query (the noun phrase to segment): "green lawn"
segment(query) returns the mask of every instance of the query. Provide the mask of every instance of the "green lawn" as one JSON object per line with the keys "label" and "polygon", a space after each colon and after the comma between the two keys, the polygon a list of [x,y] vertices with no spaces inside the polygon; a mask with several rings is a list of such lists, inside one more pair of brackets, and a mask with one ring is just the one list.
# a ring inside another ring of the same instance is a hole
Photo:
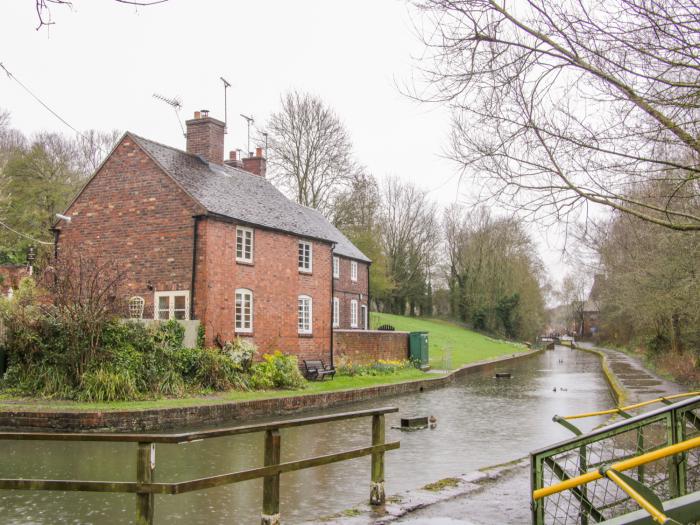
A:
{"label": "green lawn", "polygon": [[102,403],[85,403],[73,401],[48,400],[44,399],[22,399],[14,398],[5,394],[0,394],[0,411],[19,410],[84,410],[88,411],[101,410],[139,410],[182,407],[264,399],[346,390],[438,377],[439,375],[425,373],[414,368],[401,370],[392,375],[376,376],[337,376],[332,380],[308,382],[306,388],[302,390],[280,390],[247,392],[233,391],[209,395],[184,398]]}
{"label": "green lawn", "polygon": [[487,336],[468,330],[457,324],[445,320],[421,318],[416,318],[372,312],[371,317],[371,326],[375,327],[385,324],[389,324],[401,331],[425,331],[429,333],[429,355],[431,367],[438,369],[454,369],[469,363],[524,351],[528,349],[522,344],[493,339]]}

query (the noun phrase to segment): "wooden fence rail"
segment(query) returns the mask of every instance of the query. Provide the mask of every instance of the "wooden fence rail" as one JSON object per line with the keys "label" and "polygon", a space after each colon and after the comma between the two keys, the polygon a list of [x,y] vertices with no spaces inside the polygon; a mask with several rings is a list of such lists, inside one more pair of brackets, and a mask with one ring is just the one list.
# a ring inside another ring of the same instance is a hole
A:
{"label": "wooden fence rail", "polygon": [[[137,442],[137,478],[135,482],[120,482],[81,480],[9,479],[0,479],[0,490],[49,490],[132,493],[136,494],[136,523],[140,525],[152,525],[155,508],[154,499],[155,493],[173,495],[225,485],[263,477],[263,501],[261,519],[263,525],[280,524],[280,474],[371,455],[370,505],[381,505],[385,502],[384,483],[384,455],[386,451],[398,449],[400,442],[385,443],[385,414],[398,412],[396,407],[381,408],[244,426],[175,434],[73,433],[12,432],[0,432],[0,440],[90,441],[111,442]],[[217,437],[239,435],[254,432],[264,432],[264,466],[236,472],[179,482],[155,482],[156,444],[169,444],[184,443]],[[281,429],[353,419],[363,417],[372,417],[371,446],[288,462],[281,463]]]}

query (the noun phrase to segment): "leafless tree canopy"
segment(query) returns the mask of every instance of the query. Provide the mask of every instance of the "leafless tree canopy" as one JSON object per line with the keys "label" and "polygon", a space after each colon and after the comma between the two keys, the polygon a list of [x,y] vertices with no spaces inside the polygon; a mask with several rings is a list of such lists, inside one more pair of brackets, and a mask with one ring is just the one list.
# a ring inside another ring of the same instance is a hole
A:
{"label": "leafless tree canopy", "polygon": [[[51,5],[60,5],[70,7],[74,4],[71,0],[34,0],[38,23],[36,29],[38,30],[45,26],[53,25],[54,23],[51,16]],[[169,0],[113,0],[114,2],[137,6],[148,6],[167,2]]]}
{"label": "leafless tree canopy", "polygon": [[[424,100],[448,102],[455,111],[451,154],[469,171],[485,179],[483,197],[551,222],[572,218],[572,212],[586,212],[588,203],[598,203],[651,222],[677,230],[700,230],[700,145],[698,120],[700,104],[700,6],[696,0],[425,0],[418,2],[425,15],[421,29],[430,57],[423,65],[430,89],[414,95]],[[663,193],[640,194],[639,187],[664,189]],[[664,185],[648,185],[650,181],[663,181]]]}
{"label": "leafless tree canopy", "polygon": [[352,145],[348,133],[343,124],[331,109],[319,98],[309,94],[293,91],[282,97],[280,110],[271,116],[267,126],[270,139],[269,146],[269,160],[271,168],[271,178],[287,190],[301,204],[318,209],[327,215],[335,197],[352,183],[356,168],[352,158]]}

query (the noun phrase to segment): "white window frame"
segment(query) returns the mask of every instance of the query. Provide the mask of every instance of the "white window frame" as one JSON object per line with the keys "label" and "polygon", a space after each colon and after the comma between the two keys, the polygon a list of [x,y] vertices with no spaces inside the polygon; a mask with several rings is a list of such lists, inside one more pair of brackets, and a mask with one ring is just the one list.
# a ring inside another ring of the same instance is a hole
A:
{"label": "white window frame", "polygon": [[[234,303],[234,331],[237,333],[253,333],[254,319],[254,295],[251,289],[239,288],[235,290]],[[241,295],[244,302],[246,296],[249,297],[250,302],[248,315],[249,319],[246,319],[245,307],[243,310],[240,318],[241,322],[239,325],[239,305],[238,296]]]}
{"label": "white window frame", "polygon": [[357,328],[358,326],[358,304],[357,300],[352,299],[354,300],[351,300],[351,309],[350,324],[351,328]]}
{"label": "white window frame", "polygon": [[[298,321],[297,325],[299,334],[312,334],[313,314],[313,302],[311,297],[306,295],[298,295],[298,302],[297,313]],[[303,301],[307,303],[306,307],[302,305]],[[303,315],[308,318],[303,319]]]}
{"label": "white window frame", "polygon": [[362,321],[362,326],[364,330],[368,330],[368,312],[367,305],[361,305],[360,309],[361,313]]}
{"label": "white window frame", "polygon": [[[175,297],[185,296],[185,306],[183,320],[189,320],[190,316],[190,290],[184,290],[182,291],[164,291],[154,292],[154,320],[171,320],[176,319],[175,314]],[[161,318],[159,305],[161,297],[169,297],[168,318]]]}
{"label": "white window frame", "polygon": [[337,256],[333,256],[333,277],[335,278],[339,278],[340,276],[340,258]]}
{"label": "white window frame", "polygon": [[[313,259],[313,246],[311,242],[302,240],[298,240],[298,265],[299,272],[306,273],[312,273]],[[303,256],[299,252],[303,245],[305,252]],[[306,250],[308,250],[308,255],[306,254]],[[309,263],[307,265],[303,263]]]}
{"label": "white window frame", "polygon": [[333,299],[333,311],[332,313],[333,317],[332,319],[333,327],[337,328],[340,324],[340,303],[339,298],[335,297]]}
{"label": "white window frame", "polygon": [[358,276],[358,265],[356,261],[351,261],[351,281],[356,282],[357,282]]}
{"label": "white window frame", "polygon": [[[246,263],[252,264],[254,257],[254,230],[251,228],[240,226],[236,226],[236,244],[235,248],[236,252],[236,261]],[[246,251],[246,234],[250,234],[249,241],[250,239],[250,250],[249,257],[245,257]],[[242,242],[241,256],[238,255],[239,235]]]}

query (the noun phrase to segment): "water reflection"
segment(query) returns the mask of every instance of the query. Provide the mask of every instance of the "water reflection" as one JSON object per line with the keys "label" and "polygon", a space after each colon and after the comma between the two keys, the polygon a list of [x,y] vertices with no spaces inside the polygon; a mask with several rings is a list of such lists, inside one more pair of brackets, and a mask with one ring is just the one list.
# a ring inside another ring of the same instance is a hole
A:
{"label": "water reflection", "polygon": [[[610,407],[612,400],[596,356],[559,347],[511,365],[503,365],[469,376],[447,388],[344,406],[336,411],[394,405],[401,413],[387,416],[387,440],[401,440],[401,449],[387,454],[387,494],[421,486],[432,481],[525,456],[531,450],[571,436],[569,432],[551,421],[552,415],[589,411]],[[5,442],[0,460],[0,477],[27,477],[126,480],[135,479],[135,446],[131,444]],[[370,458],[359,458],[352,461],[281,475],[281,510],[287,524],[348,508],[368,498]],[[0,493],[0,514],[2,523],[13,525],[66,523],[103,525],[131,524],[136,506],[132,495],[13,492]],[[260,465],[262,460],[262,433],[243,436],[220,438],[183,445],[158,445],[156,479],[163,481],[191,479]],[[156,496],[156,524],[181,524],[258,523],[263,482],[256,480],[179,496]],[[282,430],[282,457],[284,461],[370,445],[370,419],[365,419]],[[399,425],[399,416],[437,416],[436,429],[405,433],[388,427]],[[496,370],[512,372],[512,379],[493,379]],[[581,425],[586,431],[602,421],[591,419]]]}

